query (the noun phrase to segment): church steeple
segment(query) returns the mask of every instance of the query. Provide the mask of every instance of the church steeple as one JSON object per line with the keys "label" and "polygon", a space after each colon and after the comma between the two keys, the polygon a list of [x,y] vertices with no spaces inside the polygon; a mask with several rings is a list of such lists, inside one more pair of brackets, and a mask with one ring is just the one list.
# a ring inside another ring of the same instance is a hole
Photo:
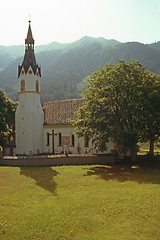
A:
{"label": "church steeple", "polygon": [[19,66],[18,72],[18,76],[19,78],[22,68],[23,67],[26,74],[27,74],[29,67],[31,66],[32,69],[34,74],[36,74],[38,70],[38,72],[41,77],[41,70],[39,66],[37,65],[35,56],[34,51],[34,42],[35,42],[33,38],[31,27],[31,21],[29,21],[29,25],[28,29],[27,38],[25,40],[25,53],[23,62],[21,66]]}
{"label": "church steeple", "polygon": [[34,41],[31,28],[31,22],[29,19],[29,26],[28,30],[27,37],[25,40],[25,44],[27,49],[31,48],[34,49]]}
{"label": "church steeple", "polygon": [[34,41],[31,29],[31,23],[29,20],[29,25],[27,34],[27,38],[25,40],[25,53],[24,58],[22,64],[18,68],[19,90],[19,101],[15,116],[16,120],[15,122],[16,128],[16,154],[34,154],[43,151],[43,130],[44,114],[41,106],[40,97],[40,89],[41,69],[36,62],[34,51]]}

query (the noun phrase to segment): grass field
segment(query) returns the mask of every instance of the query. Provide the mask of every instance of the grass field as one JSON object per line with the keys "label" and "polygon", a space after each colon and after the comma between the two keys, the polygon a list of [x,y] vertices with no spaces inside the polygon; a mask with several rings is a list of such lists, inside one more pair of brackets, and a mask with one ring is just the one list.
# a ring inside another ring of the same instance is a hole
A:
{"label": "grass field", "polygon": [[[149,148],[150,146],[149,142],[145,143],[139,143],[139,152],[140,154],[144,153],[145,154],[149,152]],[[157,152],[159,155],[160,151],[160,146],[159,142],[157,143],[155,143],[154,146],[154,153],[156,156]]]}
{"label": "grass field", "polygon": [[151,167],[145,166],[114,165],[112,166],[72,166],[50,167],[0,167],[0,239],[13,240],[34,239],[41,240],[43,239],[48,240],[52,239],[57,240],[156,240],[160,240],[160,165],[155,165]]}

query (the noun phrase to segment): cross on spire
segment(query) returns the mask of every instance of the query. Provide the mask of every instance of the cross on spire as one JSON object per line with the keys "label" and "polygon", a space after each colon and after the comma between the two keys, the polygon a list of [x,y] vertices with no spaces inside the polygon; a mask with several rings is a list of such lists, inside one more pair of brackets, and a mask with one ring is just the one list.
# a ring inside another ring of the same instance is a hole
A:
{"label": "cross on spire", "polygon": [[31,15],[29,13],[29,21],[27,22],[31,23]]}

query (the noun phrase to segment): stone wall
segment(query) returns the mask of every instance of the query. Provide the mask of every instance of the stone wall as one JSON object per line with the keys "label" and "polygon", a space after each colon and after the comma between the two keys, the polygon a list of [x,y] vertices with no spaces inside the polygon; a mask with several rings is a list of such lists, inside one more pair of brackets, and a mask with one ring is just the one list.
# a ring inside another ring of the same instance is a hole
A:
{"label": "stone wall", "polygon": [[14,157],[4,157],[0,159],[0,165],[3,166],[52,166],[71,165],[92,165],[98,164],[96,165],[114,164],[116,161],[116,156],[113,152],[113,154],[107,155],[71,155],[67,156],[61,155],[55,156],[57,155],[47,156],[36,156]]}

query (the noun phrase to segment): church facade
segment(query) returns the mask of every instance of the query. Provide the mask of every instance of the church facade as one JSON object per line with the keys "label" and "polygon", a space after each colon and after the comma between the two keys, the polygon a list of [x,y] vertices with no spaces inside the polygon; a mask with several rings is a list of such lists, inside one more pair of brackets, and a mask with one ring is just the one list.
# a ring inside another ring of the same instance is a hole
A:
{"label": "church facade", "polygon": [[[18,65],[19,93],[19,101],[15,116],[16,140],[16,155],[31,155],[43,153],[58,154],[64,153],[66,151],[73,154],[93,154],[97,152],[93,145],[92,141],[84,138],[79,138],[75,134],[75,130],[70,120],[76,120],[76,113],[79,107],[83,106],[85,103],[85,99],[72,99],[48,102],[41,105],[40,98],[40,91],[41,69],[37,64],[34,52],[34,41],[32,33],[30,21],[27,36],[25,40],[25,53],[22,65]],[[114,148],[114,143],[109,141],[107,148],[107,153],[110,153]]]}

